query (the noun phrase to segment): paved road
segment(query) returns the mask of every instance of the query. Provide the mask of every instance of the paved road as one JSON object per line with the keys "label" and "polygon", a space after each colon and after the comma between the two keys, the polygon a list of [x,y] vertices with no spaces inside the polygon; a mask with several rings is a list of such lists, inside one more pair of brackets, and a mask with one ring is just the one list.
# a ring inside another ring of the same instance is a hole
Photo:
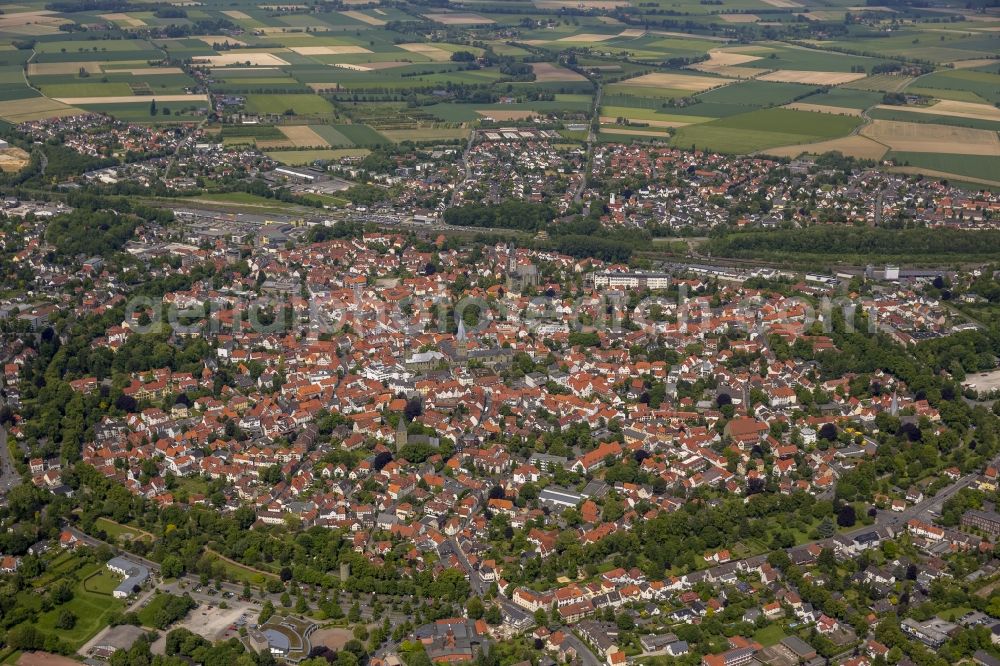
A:
{"label": "paved road", "polygon": [[8,448],[7,441],[7,430],[0,426],[0,494],[4,494],[12,488],[20,484],[22,480],[15,467]]}
{"label": "paved road", "polygon": [[586,644],[570,631],[565,631],[566,642],[576,650],[578,657],[584,666],[603,666],[603,662],[594,654]]}

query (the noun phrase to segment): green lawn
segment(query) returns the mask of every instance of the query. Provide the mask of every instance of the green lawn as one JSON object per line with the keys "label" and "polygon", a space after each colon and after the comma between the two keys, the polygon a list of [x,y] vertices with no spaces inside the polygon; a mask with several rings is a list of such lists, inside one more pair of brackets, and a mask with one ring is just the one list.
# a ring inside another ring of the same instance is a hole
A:
{"label": "green lawn", "polygon": [[87,591],[92,593],[110,596],[122,581],[121,577],[113,573],[109,570],[105,568],[83,581],[83,586]]}
{"label": "green lawn", "polygon": [[165,594],[156,594],[145,607],[140,610],[137,614],[144,627],[154,628],[154,619],[157,613],[162,609],[169,599],[169,595]]}
{"label": "green lawn", "polygon": [[785,637],[785,632],[780,624],[771,624],[755,632],[754,636],[754,640],[758,642],[765,647],[777,644]]}
{"label": "green lawn", "polygon": [[95,520],[95,526],[101,529],[112,539],[116,541],[123,537],[123,536],[130,540],[140,539],[145,540],[151,540],[152,536],[143,530],[125,525],[120,524],[106,518],[102,517]]}
{"label": "green lawn", "polygon": [[[112,597],[110,593],[91,591],[85,581],[92,577],[99,580],[90,587],[103,589],[110,585],[110,581],[104,578],[105,569],[103,565],[95,563],[89,563],[74,569],[61,578],[75,579],[74,596],[69,602],[39,615],[35,626],[44,633],[56,635],[77,650],[107,624],[108,617],[114,612],[123,609],[123,603]],[[25,591],[18,594],[18,603],[28,608],[40,609],[40,597],[35,591]],[[71,611],[76,616],[76,625],[68,630],[55,627],[63,609]],[[74,556],[71,561],[78,566],[82,562]]]}
{"label": "green lawn", "polygon": [[332,105],[326,99],[314,94],[247,94],[245,109],[250,113],[271,114],[282,114],[289,110],[298,115],[315,115],[332,114],[334,110]]}

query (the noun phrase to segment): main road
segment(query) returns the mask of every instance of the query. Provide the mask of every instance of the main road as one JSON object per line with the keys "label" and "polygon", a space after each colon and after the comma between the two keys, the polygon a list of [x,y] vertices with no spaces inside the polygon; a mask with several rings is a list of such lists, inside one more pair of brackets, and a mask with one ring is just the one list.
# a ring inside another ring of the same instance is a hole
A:
{"label": "main road", "polygon": [[16,469],[8,447],[8,436],[6,428],[0,426],[0,494],[5,494],[12,488],[20,484],[22,480]]}

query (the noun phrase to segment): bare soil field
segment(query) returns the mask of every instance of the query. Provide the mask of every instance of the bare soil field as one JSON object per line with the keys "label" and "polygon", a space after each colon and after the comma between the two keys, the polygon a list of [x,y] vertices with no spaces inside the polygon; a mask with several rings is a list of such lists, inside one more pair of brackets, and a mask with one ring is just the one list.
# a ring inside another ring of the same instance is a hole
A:
{"label": "bare soil field", "polygon": [[429,20],[446,25],[459,25],[490,24],[495,23],[495,21],[470,12],[455,12],[453,13],[431,13],[423,15]]}
{"label": "bare soil field", "polygon": [[387,21],[369,16],[360,11],[354,10],[340,11],[339,13],[345,16],[362,22],[370,25],[379,26],[385,25]]}
{"label": "bare soil field", "polygon": [[982,59],[977,59],[956,61],[949,63],[956,69],[966,69],[986,66],[997,63],[998,59],[991,59],[986,58]]}
{"label": "bare soil field", "polygon": [[171,94],[166,95],[124,96],[102,96],[67,98],[58,98],[54,100],[63,104],[72,105],[101,104],[112,104],[142,102],[154,100],[158,103],[165,102],[207,102],[207,94]]}
{"label": "bare soil field", "polygon": [[837,85],[854,81],[864,78],[868,75],[863,73],[833,72],[795,70],[778,70],[761,76],[757,80],[791,83],[798,83],[820,85]]}
{"label": "bare soil field", "polygon": [[295,147],[329,147],[329,143],[309,126],[279,126],[278,129],[292,142]]}
{"label": "bare soil field", "polygon": [[348,641],[354,638],[350,630],[342,628],[321,628],[313,632],[310,636],[310,642],[315,646],[322,645],[336,651],[342,650]]}
{"label": "bare soil field", "polygon": [[264,52],[247,52],[241,51],[209,56],[193,56],[192,61],[196,63],[206,63],[214,67],[223,67],[231,65],[243,65],[248,63],[252,66],[274,67],[285,66],[290,63],[272,53]]}
{"label": "bare soil field", "polygon": [[759,16],[752,14],[738,14],[720,14],[719,16],[725,23],[754,23],[760,20]]}
{"label": "bare soil field", "polygon": [[804,153],[816,155],[831,151],[838,151],[845,155],[862,159],[879,159],[888,151],[887,147],[875,141],[862,136],[855,135],[826,141],[807,144],[801,144],[768,149],[763,153],[780,157],[794,158]]}
{"label": "bare soil field", "polygon": [[532,68],[536,77],[536,82],[582,81],[587,78],[574,71],[549,62],[532,63]]}
{"label": "bare soil field", "polygon": [[977,103],[943,100],[931,106],[926,107],[909,105],[904,107],[900,107],[888,105],[880,105],[876,108],[894,110],[904,110],[910,113],[918,113],[995,121],[1000,122],[1000,109],[991,105]]}
{"label": "bare soil field", "polygon": [[674,89],[695,92],[699,92],[730,83],[730,81],[718,78],[684,75],[665,72],[658,72],[620,81],[620,83],[632,86],[638,86]]}
{"label": "bare soil field", "polygon": [[17,172],[24,168],[29,162],[30,158],[29,153],[18,147],[11,147],[0,150],[0,171],[7,173]]}
{"label": "bare soil field", "polygon": [[608,34],[586,33],[579,33],[581,34],[567,36],[554,41],[563,42],[596,43],[616,38],[616,35]]}
{"label": "bare soil field", "polygon": [[817,112],[856,117],[861,117],[862,113],[860,109],[855,109],[825,105],[797,102],[786,105],[784,108],[803,111]]}
{"label": "bare soil field", "polygon": [[489,117],[499,121],[508,121],[529,119],[537,115],[537,112],[530,110],[476,110],[476,113],[484,117]]}
{"label": "bare soil field", "polygon": [[995,156],[1000,157],[1000,138],[992,131],[939,125],[882,120],[876,120],[860,129],[862,135],[889,146],[892,150],[902,152],[919,152]]}
{"label": "bare soil field", "polygon": [[428,44],[420,43],[403,43],[396,45],[397,47],[410,52],[426,56],[434,61],[446,62],[450,60],[452,54],[445,50]]}
{"label": "bare soil field", "polygon": [[310,56],[317,55],[334,55],[357,54],[371,53],[371,50],[358,46],[347,45],[343,46],[304,46],[290,47],[290,50],[300,55]]}
{"label": "bare soil field", "polygon": [[39,10],[35,11],[29,11],[9,13],[0,16],[0,31],[30,35],[53,34],[58,32],[58,25],[73,22],[68,19],[56,16],[54,11],[47,10]]}

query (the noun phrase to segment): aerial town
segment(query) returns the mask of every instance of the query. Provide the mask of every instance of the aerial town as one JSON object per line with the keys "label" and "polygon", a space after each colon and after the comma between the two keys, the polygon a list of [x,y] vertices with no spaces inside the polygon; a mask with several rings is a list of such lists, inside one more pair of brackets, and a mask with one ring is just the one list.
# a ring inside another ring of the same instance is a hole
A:
{"label": "aerial town", "polygon": [[539,0],[501,3],[338,0],[268,5],[234,1],[27,0],[0,5],[0,616],[0,664],[150,666],[1000,666],[1000,287],[1000,9],[986,1],[850,6],[836,0]]}

